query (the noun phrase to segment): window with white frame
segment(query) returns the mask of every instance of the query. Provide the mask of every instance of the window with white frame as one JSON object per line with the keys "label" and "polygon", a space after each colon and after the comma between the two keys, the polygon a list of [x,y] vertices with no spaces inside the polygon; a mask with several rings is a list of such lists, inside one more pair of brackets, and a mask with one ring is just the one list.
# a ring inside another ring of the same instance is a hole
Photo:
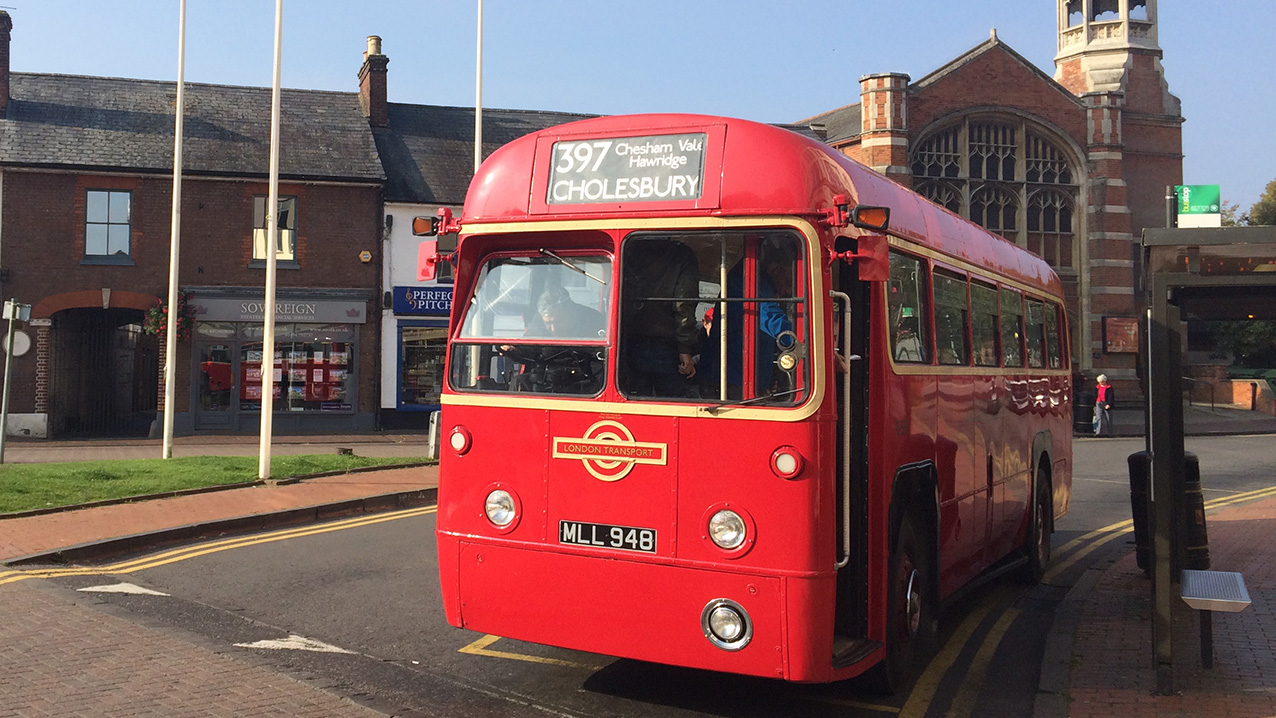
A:
{"label": "window with white frame", "polygon": [[84,253],[86,257],[129,257],[131,253],[131,192],[126,190],[105,190],[91,189],[86,191],[85,232],[85,246]]}
{"label": "window with white frame", "polygon": [[[278,202],[278,238],[276,244],[276,261],[295,262],[296,197],[279,197]],[[266,210],[268,197],[259,195],[253,197],[253,260],[263,261],[267,259],[267,221]]]}

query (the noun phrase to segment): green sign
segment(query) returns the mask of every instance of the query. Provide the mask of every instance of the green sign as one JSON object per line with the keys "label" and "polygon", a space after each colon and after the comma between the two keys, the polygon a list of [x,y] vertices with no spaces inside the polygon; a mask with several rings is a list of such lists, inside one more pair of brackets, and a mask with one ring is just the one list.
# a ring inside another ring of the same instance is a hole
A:
{"label": "green sign", "polygon": [[1219,185],[1186,185],[1174,187],[1178,200],[1178,214],[1219,214],[1221,210],[1221,194]]}

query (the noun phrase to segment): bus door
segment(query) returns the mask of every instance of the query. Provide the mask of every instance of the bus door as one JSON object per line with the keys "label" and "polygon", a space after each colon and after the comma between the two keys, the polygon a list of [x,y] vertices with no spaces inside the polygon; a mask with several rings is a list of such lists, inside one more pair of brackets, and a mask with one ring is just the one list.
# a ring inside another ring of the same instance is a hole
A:
{"label": "bus door", "polygon": [[[870,351],[871,283],[860,279],[857,266],[838,261],[833,266],[832,282],[835,294],[844,295],[833,302],[834,350],[847,358],[847,373],[839,373],[836,358],[826,366],[825,375],[836,396],[837,416],[835,445],[837,454],[836,495],[839,509],[849,507],[849,512],[838,510],[836,555],[846,563],[838,571],[835,623],[835,665],[848,665],[858,659],[855,653],[868,647],[860,641],[868,633],[868,461],[869,387],[871,362],[867,360]],[[855,242],[847,237],[838,237],[834,251],[853,251]]]}

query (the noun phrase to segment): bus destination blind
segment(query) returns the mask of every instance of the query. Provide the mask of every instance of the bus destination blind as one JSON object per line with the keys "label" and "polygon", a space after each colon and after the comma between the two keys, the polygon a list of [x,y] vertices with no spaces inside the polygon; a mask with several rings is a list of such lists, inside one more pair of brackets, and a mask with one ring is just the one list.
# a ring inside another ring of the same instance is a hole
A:
{"label": "bus destination blind", "polygon": [[564,141],[554,143],[551,154],[552,165],[547,200],[548,205],[570,205],[624,202],[662,202],[696,200],[700,198],[703,188],[706,133],[686,133],[680,134]]}

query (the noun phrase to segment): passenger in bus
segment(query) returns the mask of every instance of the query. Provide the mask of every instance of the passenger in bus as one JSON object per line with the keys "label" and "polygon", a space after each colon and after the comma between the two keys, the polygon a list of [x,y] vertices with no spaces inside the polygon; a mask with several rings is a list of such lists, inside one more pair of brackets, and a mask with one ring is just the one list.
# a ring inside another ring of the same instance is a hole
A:
{"label": "passenger in bus", "polygon": [[[758,328],[771,342],[759,335],[757,343],[757,395],[771,391],[777,340],[783,333],[794,329],[793,323],[779,302],[760,302],[758,306]],[[760,269],[757,284],[757,295],[760,299],[788,296],[792,293],[792,276],[794,265],[794,253],[787,243],[776,241],[763,242],[759,258]],[[727,309],[727,371],[728,399],[742,398],[743,375],[741,357],[743,353],[744,304],[732,302]],[[699,369],[702,379],[701,394],[708,398],[718,398],[720,394],[719,367],[721,322],[715,316],[700,361]],[[744,297],[744,263],[742,259],[729,272],[727,280],[727,297]]]}
{"label": "passenger in bus", "polygon": [[894,357],[897,362],[918,362],[923,361],[922,347],[919,336],[917,318],[913,316],[900,318],[897,326],[894,344]]}
{"label": "passenger in bus", "polygon": [[647,397],[686,397],[694,395],[694,386],[690,380],[697,374],[693,356],[699,352],[702,335],[696,313],[699,290],[698,265],[694,252],[685,244],[669,239],[639,239],[629,241],[624,254],[624,307],[621,325],[621,389],[628,394]]}

